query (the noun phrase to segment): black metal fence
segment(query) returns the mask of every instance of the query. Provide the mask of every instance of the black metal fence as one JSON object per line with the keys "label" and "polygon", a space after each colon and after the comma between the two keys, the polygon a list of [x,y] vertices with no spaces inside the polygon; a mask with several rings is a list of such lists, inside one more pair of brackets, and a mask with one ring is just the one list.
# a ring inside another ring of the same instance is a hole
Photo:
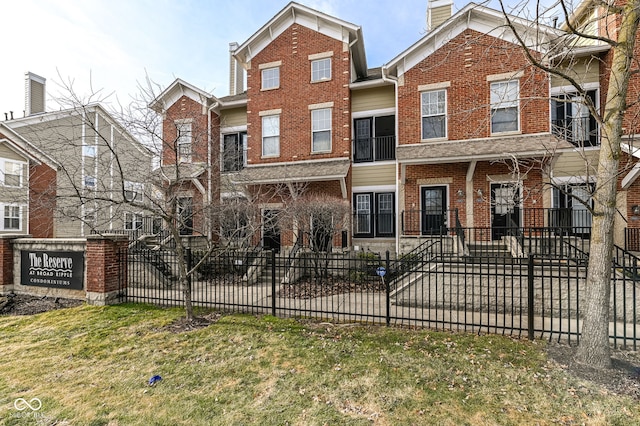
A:
{"label": "black metal fence", "polygon": [[[586,260],[578,258],[530,255],[524,258],[485,255],[480,263],[477,258],[447,254],[432,246],[423,246],[420,250],[393,260],[370,252],[317,254],[301,251],[292,259],[265,251],[251,252],[215,253],[202,260],[202,253],[188,252],[186,267],[190,268],[202,261],[189,278],[194,305],[234,312],[265,313],[276,316],[317,318],[341,322],[383,323],[393,325],[511,335],[578,342],[581,325],[586,279]],[[183,305],[182,285],[179,279],[179,263],[174,252],[150,250],[129,251],[127,285],[123,290],[126,301],[175,306]],[[640,281],[637,257],[620,249],[612,266],[611,283],[612,287],[610,328],[614,346],[637,349],[638,340],[637,286]]]}

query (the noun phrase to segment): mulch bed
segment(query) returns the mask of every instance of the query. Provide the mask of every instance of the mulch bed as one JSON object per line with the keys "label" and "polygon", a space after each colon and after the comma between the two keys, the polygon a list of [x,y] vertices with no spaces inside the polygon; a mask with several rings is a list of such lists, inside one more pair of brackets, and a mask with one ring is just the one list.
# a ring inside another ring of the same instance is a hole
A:
{"label": "mulch bed", "polygon": [[60,309],[78,306],[85,302],[81,300],[47,297],[41,297],[10,294],[5,296],[0,296],[0,315],[29,315],[41,313],[56,309]]}
{"label": "mulch bed", "polygon": [[385,292],[385,286],[380,280],[361,282],[356,283],[341,279],[330,279],[319,282],[312,278],[304,278],[292,284],[282,284],[278,293],[279,296],[297,299],[310,299],[318,297],[323,297],[355,292],[361,293],[366,292]]}

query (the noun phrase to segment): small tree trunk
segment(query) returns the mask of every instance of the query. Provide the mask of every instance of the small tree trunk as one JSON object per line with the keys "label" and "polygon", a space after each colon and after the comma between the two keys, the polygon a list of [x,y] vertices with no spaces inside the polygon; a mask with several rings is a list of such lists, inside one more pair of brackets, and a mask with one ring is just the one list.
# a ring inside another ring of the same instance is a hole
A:
{"label": "small tree trunk", "polygon": [[606,102],[603,115],[601,146],[597,174],[597,184],[594,196],[594,214],[592,228],[589,265],[587,275],[585,305],[583,313],[584,319],[580,343],[576,357],[576,361],[598,368],[607,368],[611,366],[609,336],[609,313],[614,224],[616,209],[616,194],[620,160],[623,117],[627,107],[626,100],[630,77],[636,35],[638,27],[640,0],[628,1],[624,8],[617,43],[613,48],[613,57]]}

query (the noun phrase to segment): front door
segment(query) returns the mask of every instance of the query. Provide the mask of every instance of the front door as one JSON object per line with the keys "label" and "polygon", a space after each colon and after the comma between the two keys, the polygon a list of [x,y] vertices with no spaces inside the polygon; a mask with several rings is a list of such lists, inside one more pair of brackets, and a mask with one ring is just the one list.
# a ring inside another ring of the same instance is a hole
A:
{"label": "front door", "polygon": [[500,183],[498,184],[491,184],[491,215],[492,239],[497,240],[506,235],[512,235],[520,225],[520,193],[519,186],[515,183]]}
{"label": "front door", "polygon": [[273,250],[277,253],[279,253],[281,245],[281,233],[278,221],[279,215],[279,210],[263,210],[263,248],[266,250]]}
{"label": "front door", "polygon": [[421,227],[422,235],[437,235],[445,233],[445,229],[447,225],[446,219],[447,193],[447,186],[435,186],[433,187],[423,187],[421,191]]}

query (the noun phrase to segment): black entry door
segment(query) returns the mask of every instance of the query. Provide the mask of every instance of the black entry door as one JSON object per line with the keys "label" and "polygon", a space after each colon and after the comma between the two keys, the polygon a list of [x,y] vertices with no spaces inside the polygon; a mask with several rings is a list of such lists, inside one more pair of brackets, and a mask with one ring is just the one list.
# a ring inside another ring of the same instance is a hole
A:
{"label": "black entry door", "polygon": [[273,250],[277,253],[279,253],[281,245],[281,230],[278,222],[279,212],[278,210],[263,210],[263,248],[267,250]]}
{"label": "black entry door", "polygon": [[519,186],[514,183],[501,183],[499,184],[491,184],[491,197],[492,239],[497,240],[506,235],[512,235],[520,225],[520,193]]}
{"label": "black entry door", "polygon": [[446,208],[447,204],[446,193],[447,186],[435,186],[433,187],[423,187],[421,191],[421,224],[422,235],[434,235],[444,233],[447,225],[446,220]]}

